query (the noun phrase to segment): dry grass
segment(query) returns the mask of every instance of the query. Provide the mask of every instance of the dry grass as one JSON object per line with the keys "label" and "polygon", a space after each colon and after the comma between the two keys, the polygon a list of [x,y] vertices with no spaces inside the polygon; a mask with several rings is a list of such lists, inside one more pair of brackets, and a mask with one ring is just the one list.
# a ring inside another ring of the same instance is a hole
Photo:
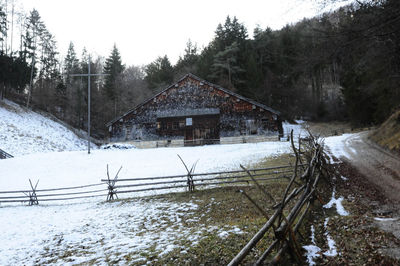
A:
{"label": "dry grass", "polygon": [[346,133],[354,133],[362,131],[372,129],[370,128],[357,128],[353,127],[350,123],[346,122],[340,122],[334,121],[332,122],[307,122],[307,126],[308,125],[311,132],[314,136],[319,136],[324,137],[340,135]]}
{"label": "dry grass", "polygon": [[[236,186],[223,186],[211,189],[203,189],[197,190],[192,193],[174,193],[151,197],[171,202],[195,202],[199,207],[187,217],[182,217],[182,223],[194,233],[200,233],[199,240],[195,243],[185,238],[179,239],[173,243],[179,247],[160,257],[155,249],[148,249],[141,254],[145,260],[153,265],[226,265],[264,224],[267,220],[247,198],[238,191],[243,189],[249,195],[262,207],[268,215],[272,215],[274,211],[271,207],[272,203],[255,186],[243,185]],[[287,178],[265,182],[264,187],[275,199],[280,200],[288,183]],[[288,154],[277,157],[271,158],[250,167],[258,168],[292,164],[294,163],[294,157]],[[273,240],[272,232],[269,232],[245,260],[244,264],[250,263],[260,256]],[[233,233],[229,231],[235,228],[240,229],[241,233]],[[221,237],[221,231],[230,232]],[[197,223],[189,222],[194,219]],[[129,259],[129,253],[125,256]]]}
{"label": "dry grass", "polygon": [[0,100],[0,108],[3,108],[11,112],[17,113],[17,114],[21,112],[21,110],[11,105],[7,104],[4,102]]}
{"label": "dry grass", "polygon": [[400,111],[397,111],[377,129],[371,133],[370,138],[383,147],[393,151],[400,152]]}

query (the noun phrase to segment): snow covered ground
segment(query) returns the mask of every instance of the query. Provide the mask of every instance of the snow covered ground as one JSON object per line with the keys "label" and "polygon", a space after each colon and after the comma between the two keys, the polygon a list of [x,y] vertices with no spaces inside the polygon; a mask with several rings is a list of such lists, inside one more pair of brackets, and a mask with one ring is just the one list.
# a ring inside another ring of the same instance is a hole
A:
{"label": "snow covered ground", "polygon": [[[129,201],[105,203],[100,199],[70,203],[50,203],[32,207],[24,206],[0,206],[0,265],[54,264],[59,265],[82,263],[107,264],[146,263],[140,253],[152,249],[162,254],[179,247],[185,252],[184,248],[179,246],[179,239],[183,237],[195,244],[204,232],[212,232],[219,237],[224,238],[230,234],[242,234],[238,228],[206,228],[186,227],[190,223],[195,223],[199,218],[192,215],[197,206],[196,201],[183,203],[169,202],[153,199],[147,200],[136,198]],[[218,145],[195,147],[120,150],[116,149],[95,150],[89,155],[84,151],[85,143],[62,126],[37,114],[28,112],[8,102],[8,108],[0,108],[0,147],[17,157],[0,161],[0,191],[29,189],[28,179],[40,180],[38,189],[84,185],[99,182],[101,178],[106,178],[106,165],[109,165],[111,178],[123,166],[119,178],[127,178],[185,174],[185,169],[177,156],[178,153],[189,166],[198,161],[196,173],[232,169],[238,169],[240,164],[251,165],[269,157],[290,152],[290,142],[274,142],[228,145]],[[325,140],[330,149],[341,152],[345,137],[336,137]],[[303,133],[299,125],[292,125],[285,123],[284,128],[289,132],[293,127],[295,137]],[[130,254],[128,259],[125,254]]]}
{"label": "snow covered ground", "polygon": [[[176,241],[182,237],[187,238],[195,244],[204,232],[213,232],[223,239],[229,234],[241,234],[236,228],[202,228],[194,231],[183,225],[181,220],[190,217],[190,210],[197,207],[195,202],[177,204],[157,200],[145,201],[137,198],[127,202],[106,203],[101,199],[97,199],[84,203],[50,203],[32,207],[26,206],[0,206],[0,232],[2,241],[0,241],[0,265],[43,264],[51,263],[60,264],[90,263],[103,264],[109,262],[125,264],[124,254],[136,254],[130,260],[142,263],[140,253],[152,247],[159,252],[167,252],[173,248],[179,247]],[[173,148],[114,150],[95,150],[89,155],[84,151],[60,152],[33,154],[0,161],[0,191],[29,189],[28,179],[39,180],[39,189],[90,184],[97,183],[106,176],[106,165],[109,164],[111,177],[123,166],[119,178],[143,177],[164,175],[185,174],[185,169],[177,156],[178,153],[189,166],[198,160],[196,172],[204,172],[227,169],[238,169],[240,164],[251,165],[263,159],[291,151],[289,142],[267,142],[262,143]],[[190,221],[194,222],[200,217],[191,217]]]}
{"label": "snow covered ground", "polygon": [[78,137],[68,129],[62,125],[52,120],[34,112],[21,107],[15,103],[5,100],[0,102],[0,148],[13,156],[19,156],[28,154],[58,151],[62,151],[81,150],[85,149],[86,142]]}
{"label": "snow covered ground", "polygon": [[28,179],[40,180],[39,189],[83,185],[95,183],[99,183],[101,178],[106,178],[106,166],[109,165],[110,174],[112,178],[121,166],[123,166],[118,178],[129,178],[186,174],[186,170],[176,154],[181,156],[185,163],[190,166],[198,160],[196,173],[218,170],[233,169],[240,169],[240,164],[249,165],[271,156],[289,152],[291,147],[288,142],[267,142],[263,143],[256,143],[229,145],[213,145],[197,147],[166,148],[150,149],[104,150],[94,150],[90,155],[85,151],[80,151],[33,154],[4,160],[0,160],[0,190],[12,190],[29,189]]}

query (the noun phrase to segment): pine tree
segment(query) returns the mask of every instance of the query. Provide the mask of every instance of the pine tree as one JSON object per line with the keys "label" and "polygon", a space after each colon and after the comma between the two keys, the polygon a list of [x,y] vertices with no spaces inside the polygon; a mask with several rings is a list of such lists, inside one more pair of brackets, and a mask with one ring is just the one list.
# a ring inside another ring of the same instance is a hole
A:
{"label": "pine tree", "polygon": [[117,113],[117,104],[121,95],[120,90],[121,85],[120,83],[121,79],[121,75],[126,67],[122,63],[120,54],[115,44],[110,56],[106,60],[104,68],[104,73],[107,74],[104,85],[105,91],[106,96],[114,103],[114,114],[116,117]]}
{"label": "pine tree", "polygon": [[118,96],[117,81],[119,76],[123,71],[125,67],[122,63],[120,54],[115,44],[114,46],[110,56],[107,58],[105,63],[104,70],[104,74],[108,74],[105,79],[105,90],[106,94],[111,100],[115,101]]}
{"label": "pine tree", "polygon": [[68,49],[67,54],[64,60],[65,84],[66,82],[67,86],[71,82],[70,78],[70,74],[79,72],[79,61],[76,55],[75,48],[74,50],[74,45],[71,41]]}
{"label": "pine tree", "polygon": [[180,77],[187,73],[190,73],[197,74],[197,63],[199,59],[199,57],[197,45],[192,43],[190,39],[189,39],[186,45],[185,52],[184,56],[179,58],[178,61],[174,67],[175,71],[175,74]]}
{"label": "pine tree", "polygon": [[233,42],[230,46],[227,46],[224,50],[217,53],[214,58],[214,62],[212,66],[212,70],[215,78],[221,83],[226,86],[230,89],[234,89],[236,85],[242,84],[244,81],[239,78],[241,73],[245,72],[241,67],[238,62],[239,52],[240,50],[238,46],[237,42]]}
{"label": "pine tree", "polygon": [[145,70],[146,74],[146,80],[150,89],[154,91],[172,83],[173,79],[174,70],[167,56],[166,55],[163,57],[159,57],[153,62],[146,66]]}
{"label": "pine tree", "polygon": [[4,54],[6,49],[7,43],[6,44],[7,34],[7,15],[3,9],[2,5],[1,7],[0,5],[0,45],[1,43],[0,52],[2,54]]}

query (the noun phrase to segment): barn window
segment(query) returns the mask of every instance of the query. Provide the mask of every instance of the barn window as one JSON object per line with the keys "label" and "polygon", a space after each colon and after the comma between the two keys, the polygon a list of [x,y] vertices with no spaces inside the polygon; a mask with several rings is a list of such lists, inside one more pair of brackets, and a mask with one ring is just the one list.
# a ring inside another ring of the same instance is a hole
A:
{"label": "barn window", "polygon": [[185,126],[185,121],[179,121],[179,128],[184,128]]}
{"label": "barn window", "polygon": [[156,128],[159,129],[161,128],[161,122],[157,122],[156,124]]}
{"label": "barn window", "polygon": [[186,126],[192,126],[193,124],[192,118],[186,118]]}
{"label": "barn window", "polygon": [[171,122],[167,122],[167,128],[169,131],[172,127],[172,123]]}
{"label": "barn window", "polygon": [[241,120],[240,123],[240,128],[241,134],[246,135],[258,134],[257,133],[257,126],[254,119],[249,119],[245,120]]}

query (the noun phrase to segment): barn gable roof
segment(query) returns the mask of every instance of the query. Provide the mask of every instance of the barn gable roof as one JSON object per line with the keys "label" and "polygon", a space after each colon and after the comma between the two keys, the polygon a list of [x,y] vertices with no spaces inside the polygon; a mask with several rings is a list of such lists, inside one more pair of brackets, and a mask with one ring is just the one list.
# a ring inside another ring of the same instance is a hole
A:
{"label": "barn gable roof", "polygon": [[208,85],[225,93],[235,97],[239,99],[250,103],[261,108],[270,112],[277,115],[281,115],[279,114],[281,113],[263,104],[259,103],[254,100],[250,99],[238,94],[231,91],[220,86],[207,81],[200,78],[195,75],[188,73],[176,82],[166,88],[160,92],[131,109],[122,115],[112,120],[105,125],[109,126],[116,122],[127,115],[135,111],[165,92],[174,87],[178,84],[184,80],[188,78],[191,78]]}

